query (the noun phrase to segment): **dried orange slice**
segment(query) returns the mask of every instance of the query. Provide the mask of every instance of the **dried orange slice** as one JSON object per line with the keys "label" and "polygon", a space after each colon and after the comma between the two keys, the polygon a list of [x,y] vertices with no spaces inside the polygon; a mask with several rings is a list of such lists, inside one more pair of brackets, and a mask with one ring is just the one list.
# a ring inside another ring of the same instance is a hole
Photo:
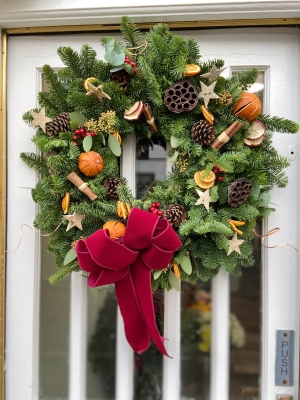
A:
{"label": "dried orange slice", "polygon": [[207,122],[211,123],[212,125],[214,121],[214,116],[206,109],[204,105],[201,105],[201,110],[203,115]]}
{"label": "dried orange slice", "polygon": [[184,75],[187,76],[193,76],[197,74],[201,71],[200,66],[199,66],[195,64],[186,64],[186,69]]}
{"label": "dried orange slice", "polygon": [[84,87],[86,91],[89,91],[90,90],[88,86],[88,83],[92,83],[92,81],[98,79],[94,77],[91,77],[87,78],[84,82]]}
{"label": "dried orange slice", "polygon": [[199,187],[203,189],[207,189],[213,186],[215,182],[216,177],[214,173],[215,172],[210,171],[202,170],[204,171],[199,171],[194,174],[194,180]]}

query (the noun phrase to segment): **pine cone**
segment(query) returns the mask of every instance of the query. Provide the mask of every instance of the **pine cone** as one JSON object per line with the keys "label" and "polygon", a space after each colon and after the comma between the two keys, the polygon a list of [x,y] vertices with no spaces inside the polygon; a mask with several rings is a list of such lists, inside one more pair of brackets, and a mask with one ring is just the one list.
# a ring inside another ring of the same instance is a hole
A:
{"label": "pine cone", "polygon": [[192,128],[192,132],[191,136],[193,141],[202,145],[208,145],[212,143],[215,139],[215,130],[212,124],[208,122],[205,120],[200,120],[194,124]]}
{"label": "pine cone", "polygon": [[167,219],[170,224],[174,227],[178,227],[182,221],[183,222],[185,220],[187,215],[185,210],[184,207],[178,204],[172,204],[168,206],[167,206],[164,212],[164,218]]}
{"label": "pine cone", "polygon": [[127,89],[129,86],[130,81],[130,77],[128,73],[124,70],[119,70],[121,71],[117,71],[111,74],[110,79],[112,81],[119,84],[122,91]]}
{"label": "pine cone", "polygon": [[224,90],[217,95],[219,95],[219,99],[217,99],[216,103],[224,107],[231,105],[233,101],[233,98],[230,92],[226,90]]}
{"label": "pine cone", "polygon": [[63,132],[70,131],[70,118],[68,113],[64,112],[56,117],[56,118],[47,125],[47,129],[46,131],[49,136],[54,138],[58,137],[60,132]]}
{"label": "pine cone", "polygon": [[237,207],[244,203],[250,194],[252,189],[252,182],[245,178],[240,178],[229,184],[228,189],[228,205],[232,207]]}
{"label": "pine cone", "polygon": [[122,182],[119,178],[115,177],[110,177],[112,178],[108,178],[103,181],[103,186],[106,188],[107,192],[107,197],[111,199],[118,199],[117,188]]}

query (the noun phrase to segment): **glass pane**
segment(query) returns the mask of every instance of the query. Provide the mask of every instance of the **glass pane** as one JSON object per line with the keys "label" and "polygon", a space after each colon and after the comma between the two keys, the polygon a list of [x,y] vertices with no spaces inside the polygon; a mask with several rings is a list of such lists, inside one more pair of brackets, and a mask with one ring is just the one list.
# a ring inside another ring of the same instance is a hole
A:
{"label": "glass pane", "polygon": [[[138,143],[136,149],[136,197],[142,199],[146,197],[148,192],[154,187],[157,182],[165,180],[166,176],[166,158],[165,143],[154,142],[147,140]],[[162,355],[151,342],[150,348],[145,352],[140,355],[134,353],[134,362],[135,366],[134,377],[134,400],[161,400],[162,396]],[[157,326],[162,334],[163,331],[163,300],[164,294],[163,290],[158,290],[153,295],[155,313]]]}
{"label": "glass pane", "polygon": [[87,347],[87,400],[115,400],[115,385],[116,329],[117,307],[117,302],[114,285],[110,285],[98,289],[88,290],[88,294]]}
{"label": "glass pane", "polygon": [[55,271],[55,267],[54,256],[47,252],[48,238],[42,238],[41,269],[41,289],[40,312],[40,354],[39,367],[40,383],[39,398],[45,400],[67,400],[68,396],[68,376],[69,338],[70,278],[66,278],[55,285],[49,283],[48,279]]}
{"label": "glass pane", "polygon": [[182,282],[181,291],[181,400],[207,400],[209,396],[210,368],[210,332],[211,310],[210,282],[206,283],[199,281],[195,284],[191,284],[187,282]]}

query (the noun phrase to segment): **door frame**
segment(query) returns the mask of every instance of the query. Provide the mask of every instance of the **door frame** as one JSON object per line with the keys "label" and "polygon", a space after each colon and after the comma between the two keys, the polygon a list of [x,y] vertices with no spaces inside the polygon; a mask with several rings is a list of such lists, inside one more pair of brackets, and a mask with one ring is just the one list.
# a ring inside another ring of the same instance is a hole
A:
{"label": "door frame", "polygon": [[[112,31],[120,31],[120,25],[94,25],[79,25],[51,26],[5,28],[0,31],[1,41],[1,58],[0,81],[0,389],[0,400],[5,400],[5,376],[4,372],[5,354],[5,289],[6,249],[6,231],[7,227],[6,214],[6,200],[7,182],[6,178],[7,172],[6,168],[7,160],[7,147],[6,140],[7,122],[6,118],[7,112],[7,100],[6,93],[7,81],[6,68],[8,44],[8,40],[9,36],[30,34],[42,34],[49,33],[53,34],[62,33]],[[167,22],[171,29],[209,29],[218,28],[268,26],[276,27],[283,26],[300,26],[300,18],[269,18],[267,19],[246,19],[217,20],[195,21],[191,22],[187,21],[173,21]],[[136,23],[140,29],[150,29],[156,22],[153,23]]]}

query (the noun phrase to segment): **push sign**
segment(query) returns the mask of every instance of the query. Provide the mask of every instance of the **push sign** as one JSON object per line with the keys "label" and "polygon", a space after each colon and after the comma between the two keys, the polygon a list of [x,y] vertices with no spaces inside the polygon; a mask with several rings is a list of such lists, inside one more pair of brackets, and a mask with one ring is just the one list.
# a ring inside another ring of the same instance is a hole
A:
{"label": "push sign", "polygon": [[275,386],[293,386],[294,382],[294,349],[295,331],[291,330],[277,330],[276,335],[276,350],[275,373]]}

